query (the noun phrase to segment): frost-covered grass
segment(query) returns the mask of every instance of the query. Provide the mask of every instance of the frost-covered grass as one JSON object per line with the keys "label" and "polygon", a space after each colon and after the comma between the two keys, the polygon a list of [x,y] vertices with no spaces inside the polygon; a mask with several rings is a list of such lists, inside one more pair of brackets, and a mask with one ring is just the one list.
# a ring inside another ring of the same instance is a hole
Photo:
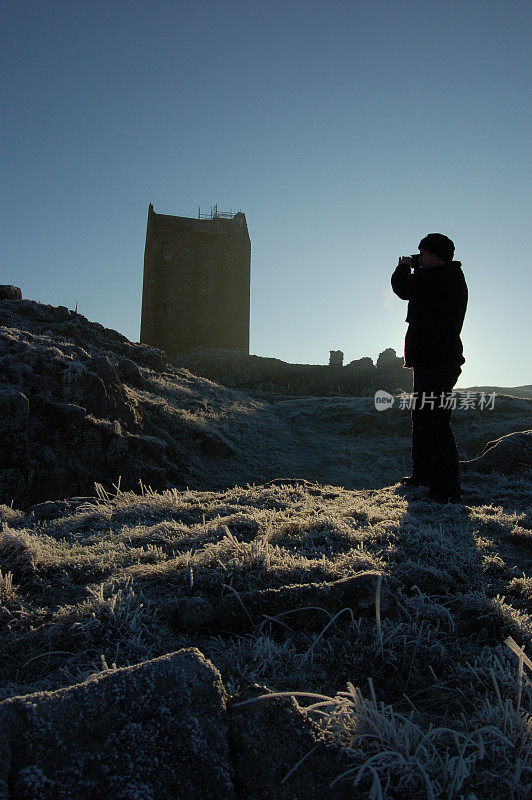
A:
{"label": "frost-covered grass", "polygon": [[[70,434],[58,439],[44,400],[78,402],[77,387],[93,357],[107,356],[116,367],[124,356],[138,363],[139,380],[108,385],[110,392],[122,390],[132,413],[122,421],[86,416],[90,428],[106,429],[119,455],[143,440],[142,456],[164,465],[167,486],[181,486],[158,494],[142,488],[139,494],[98,486],[95,498],[43,505],[30,514],[0,505],[0,699],[78,683],[95,673],[130,665],[191,645],[198,647],[220,670],[228,692],[234,695],[255,682],[274,692],[294,694],[320,726],[347,749],[351,765],[337,780],[353,782],[353,797],[399,800],[525,800],[532,793],[530,744],[532,620],[532,482],[529,475],[464,475],[464,506],[438,506],[422,502],[424,491],[407,490],[396,482],[410,470],[410,415],[396,404],[386,412],[376,412],[373,397],[268,397],[225,388],[182,369],[170,368],[154,353],[80,317],[23,300],[2,309],[3,379],[30,398],[30,451],[65,463],[70,458]],[[461,460],[477,457],[489,440],[530,427],[530,399],[497,395],[493,410],[456,409],[452,418]],[[326,607],[338,591],[346,605]],[[65,491],[52,484],[50,497]],[[48,461],[32,461],[37,471]],[[347,578],[351,594],[341,594]]]}
{"label": "frost-covered grass", "polygon": [[[406,490],[398,484],[362,490],[309,482],[238,486],[224,491],[108,492],[99,486],[96,500],[49,508],[29,514],[2,506],[1,510],[0,572],[0,698],[68,685],[98,672],[135,663],[188,645],[198,646],[220,670],[228,691],[233,694],[256,682],[278,692],[318,693],[322,699],[300,701],[330,734],[339,739],[352,755],[352,768],[337,780],[354,781],[362,798],[525,798],[530,789],[531,673],[525,657],[532,649],[532,625],[529,614],[532,591],[531,481],[525,476],[465,476],[466,505],[439,506],[422,501],[423,491]],[[333,582],[358,575],[376,575],[375,588],[354,613],[348,606],[336,615],[325,610],[312,627],[300,623],[304,610],[296,606],[281,613],[267,614],[236,631],[220,625],[192,630],[178,629],[173,612],[178,600],[205,598],[213,603],[250,596],[250,591]],[[513,650],[504,642],[511,637],[516,644]]]}

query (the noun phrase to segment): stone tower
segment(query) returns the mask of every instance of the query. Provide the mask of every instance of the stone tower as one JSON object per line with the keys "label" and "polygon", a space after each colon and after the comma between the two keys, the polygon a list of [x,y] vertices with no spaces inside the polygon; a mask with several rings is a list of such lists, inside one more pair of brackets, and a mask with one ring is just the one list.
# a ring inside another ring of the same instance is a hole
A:
{"label": "stone tower", "polygon": [[148,214],[144,264],[142,308],[140,342],[163,349],[170,356],[197,348],[219,348],[249,353],[250,287],[250,261],[251,245],[244,213],[218,213],[216,205],[209,215],[196,219],[155,213],[150,203]]}

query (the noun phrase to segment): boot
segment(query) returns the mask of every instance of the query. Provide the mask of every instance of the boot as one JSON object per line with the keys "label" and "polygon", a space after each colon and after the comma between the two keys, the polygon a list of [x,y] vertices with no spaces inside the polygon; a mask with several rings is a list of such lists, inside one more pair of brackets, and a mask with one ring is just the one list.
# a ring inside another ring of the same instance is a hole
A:
{"label": "boot", "polygon": [[414,474],[410,476],[405,476],[401,478],[400,483],[404,485],[414,487],[425,486],[429,486],[428,480],[419,478]]}

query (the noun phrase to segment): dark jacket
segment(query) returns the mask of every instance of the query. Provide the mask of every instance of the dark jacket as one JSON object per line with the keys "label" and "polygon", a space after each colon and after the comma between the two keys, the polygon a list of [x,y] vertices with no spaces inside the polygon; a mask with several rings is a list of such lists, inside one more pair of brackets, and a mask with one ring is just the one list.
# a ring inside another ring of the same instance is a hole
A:
{"label": "dark jacket", "polygon": [[468,290],[461,266],[461,262],[455,261],[449,264],[428,268],[416,267],[413,273],[408,265],[398,265],[391,278],[392,289],[401,299],[409,300],[406,320],[409,324],[405,339],[404,367],[413,367],[434,363],[441,363],[461,366],[465,362],[460,335],[467,306]]}

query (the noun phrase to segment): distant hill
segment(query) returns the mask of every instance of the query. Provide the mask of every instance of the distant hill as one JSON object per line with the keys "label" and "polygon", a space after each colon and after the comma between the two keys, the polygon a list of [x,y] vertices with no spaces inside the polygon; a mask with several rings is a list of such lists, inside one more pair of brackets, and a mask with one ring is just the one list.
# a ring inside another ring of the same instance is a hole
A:
{"label": "distant hill", "polygon": [[459,387],[460,392],[468,390],[472,392],[484,392],[491,395],[494,391],[498,395],[505,395],[518,398],[532,398],[532,384],[515,387],[487,386],[476,386],[463,388]]}

